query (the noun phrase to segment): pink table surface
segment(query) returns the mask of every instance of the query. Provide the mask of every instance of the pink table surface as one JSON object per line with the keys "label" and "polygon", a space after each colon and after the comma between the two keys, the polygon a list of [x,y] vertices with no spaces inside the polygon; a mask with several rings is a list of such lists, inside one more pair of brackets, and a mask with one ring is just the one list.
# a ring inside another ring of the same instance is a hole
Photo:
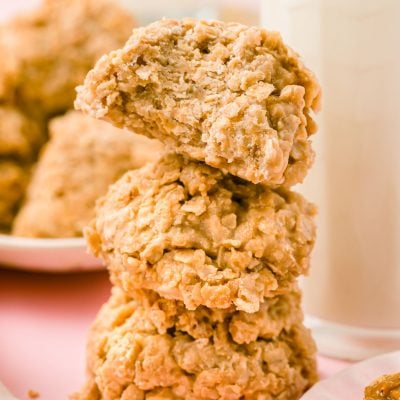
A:
{"label": "pink table surface", "polygon": [[[31,389],[40,392],[40,400],[56,400],[67,399],[68,395],[77,390],[84,383],[86,333],[100,306],[107,298],[110,292],[110,286],[106,272],[97,272],[61,275],[38,274],[0,269],[0,379],[20,400],[28,398],[27,392]],[[326,377],[350,365],[345,362],[319,357],[319,365],[322,377]]]}

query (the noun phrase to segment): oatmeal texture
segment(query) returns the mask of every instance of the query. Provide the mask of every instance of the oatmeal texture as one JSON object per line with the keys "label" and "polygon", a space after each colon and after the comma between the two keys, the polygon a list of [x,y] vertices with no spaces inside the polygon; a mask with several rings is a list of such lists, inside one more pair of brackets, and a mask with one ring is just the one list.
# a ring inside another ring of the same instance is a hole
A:
{"label": "oatmeal texture", "polygon": [[314,155],[309,138],[317,129],[311,115],[319,106],[320,89],[315,77],[300,61],[298,55],[284,44],[279,34],[260,28],[216,21],[209,22],[191,19],[175,20],[165,19],[135,30],[125,46],[102,57],[86,77],[84,85],[78,88],[76,107],[98,118],[106,119],[114,124],[163,141],[173,150],[254,183],[289,186],[301,182],[313,161]]}
{"label": "oatmeal texture", "polygon": [[201,162],[190,161],[177,154],[169,154],[139,170],[129,172],[110,188],[107,195],[98,201],[95,219],[85,232],[90,248],[95,255],[103,258],[110,270],[112,281],[128,292],[140,288],[156,290],[163,297],[182,301],[190,310],[202,305],[214,308],[227,308],[233,305],[238,309],[249,312],[257,311],[264,298],[273,296],[289,289],[298,275],[308,272],[309,255],[314,243],[315,235],[314,216],[316,208],[298,194],[283,189],[272,190],[260,185],[254,185],[208,166]]}
{"label": "oatmeal texture", "polygon": [[22,166],[15,162],[10,160],[2,160],[0,157],[0,233],[4,233],[9,231],[13,219],[23,198],[26,186],[28,182],[29,168]]}
{"label": "oatmeal texture", "polygon": [[50,140],[42,153],[28,189],[27,198],[14,223],[13,235],[36,237],[66,237],[81,236],[83,227],[89,222],[94,215],[95,200],[106,193],[109,184],[113,183],[126,171],[140,167],[152,159],[156,159],[161,145],[157,142],[116,128],[104,122],[93,119],[75,111],[71,111],[64,116],[53,119],[50,123]]}
{"label": "oatmeal texture", "polygon": [[136,291],[131,298],[115,288],[112,297],[101,310],[91,330],[87,350],[89,380],[82,392],[72,397],[76,400],[103,400],[182,399],[193,400],[220,399],[224,400],[257,399],[296,400],[317,378],[315,360],[315,345],[308,331],[301,325],[302,315],[299,307],[300,299],[297,292],[267,300],[256,314],[249,314],[232,310],[217,311],[201,307],[195,311],[188,311],[181,302],[163,299],[151,292]]}
{"label": "oatmeal texture", "polygon": [[2,105],[4,106],[0,106],[0,158],[12,158],[16,160],[27,162],[34,160],[37,152],[40,146],[45,140],[45,135],[39,124],[35,121],[27,117],[15,107]]}
{"label": "oatmeal texture", "polygon": [[400,372],[392,374],[384,375],[379,378],[375,381],[370,384],[365,390],[365,395],[364,400],[400,400]]}
{"label": "oatmeal texture", "polygon": [[40,7],[28,13],[18,16],[0,27],[0,49],[3,55],[0,67],[0,100],[9,99],[33,112],[39,110],[46,115],[62,112],[72,107],[75,94],[75,86],[80,84],[86,74],[102,54],[122,45],[129,36],[134,25],[133,17],[111,0],[44,0]]}

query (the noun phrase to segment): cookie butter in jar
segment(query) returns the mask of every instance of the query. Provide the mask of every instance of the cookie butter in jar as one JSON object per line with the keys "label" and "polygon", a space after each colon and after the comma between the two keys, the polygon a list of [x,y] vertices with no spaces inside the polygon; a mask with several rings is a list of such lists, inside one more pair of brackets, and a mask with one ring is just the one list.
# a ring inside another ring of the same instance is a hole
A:
{"label": "cookie butter in jar", "polygon": [[321,351],[334,356],[356,359],[367,357],[374,354],[400,348],[400,52],[400,0],[263,0],[262,20],[263,26],[281,31],[285,40],[304,55],[306,63],[315,70],[323,88],[323,110],[319,119],[320,133],[314,140],[317,156],[315,167],[306,180],[303,191],[319,206],[319,239],[314,253],[311,277],[305,284],[305,307]]}

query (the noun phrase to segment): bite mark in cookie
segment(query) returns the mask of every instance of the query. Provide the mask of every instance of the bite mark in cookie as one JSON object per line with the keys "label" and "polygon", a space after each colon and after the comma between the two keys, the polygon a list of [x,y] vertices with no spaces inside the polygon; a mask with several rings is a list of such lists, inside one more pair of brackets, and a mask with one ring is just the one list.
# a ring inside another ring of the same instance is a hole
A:
{"label": "bite mark in cookie", "polygon": [[136,29],[124,47],[101,58],[86,78],[84,85],[78,88],[77,107],[96,117],[105,119],[116,125],[163,141],[173,150],[254,183],[291,186],[302,181],[314,158],[309,137],[316,129],[310,113],[318,108],[320,89],[313,74],[301,63],[297,54],[286,46],[278,33],[234,23],[200,21],[191,19],[175,20],[164,19],[143,28]]}

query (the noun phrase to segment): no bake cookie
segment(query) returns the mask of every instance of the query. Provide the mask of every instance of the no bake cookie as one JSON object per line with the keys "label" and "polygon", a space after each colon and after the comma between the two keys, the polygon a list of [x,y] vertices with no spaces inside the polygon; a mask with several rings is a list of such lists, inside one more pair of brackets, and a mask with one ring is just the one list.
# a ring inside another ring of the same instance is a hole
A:
{"label": "no bake cookie", "polygon": [[129,293],[139,287],[155,290],[163,297],[180,300],[190,309],[203,305],[214,308],[227,308],[233,305],[240,310],[254,312],[258,310],[265,297],[271,297],[290,288],[295,277],[308,271],[309,256],[315,240],[314,207],[300,195],[283,189],[272,190],[260,185],[251,184],[199,162],[190,161],[177,154],[169,154],[139,170],[129,172],[110,188],[107,195],[98,201],[95,220],[85,231],[89,246],[94,254],[103,258],[111,273],[111,280]]}
{"label": "no bake cookie", "polygon": [[134,25],[132,16],[112,1],[106,0],[44,0],[40,7],[15,18],[0,27],[0,47],[2,58],[0,69],[0,100],[10,100],[32,111],[47,114],[59,113],[71,108],[75,97],[75,86],[80,84],[87,72],[102,54],[120,46],[127,40]]}
{"label": "no bake cookie", "polygon": [[400,372],[398,373],[388,374],[382,376],[373,382],[367,387],[365,389],[364,400],[400,400]]}
{"label": "no bake cookie", "polygon": [[308,330],[301,325],[302,316],[299,306],[300,299],[297,292],[270,299],[264,303],[258,313],[249,314],[232,310],[216,311],[202,307],[194,311],[188,311],[181,302],[163,299],[152,293],[144,291],[136,291],[131,298],[118,289],[114,289],[114,294],[100,312],[90,332],[87,353],[89,380],[82,392],[72,398],[76,400],[107,400],[178,399],[193,400],[220,399],[228,400],[253,399],[297,400],[316,379],[315,346]]}
{"label": "no bake cookie", "polygon": [[284,44],[279,34],[257,27],[248,27],[235,23],[189,19],[177,20],[164,19],[146,27],[135,29],[125,46],[102,57],[86,77],[84,85],[79,87],[75,106],[98,118],[106,119],[114,124],[163,141],[173,150],[254,183],[289,186],[301,182],[313,161],[314,155],[309,137],[317,130],[311,112],[319,107],[320,88],[312,72],[304,67],[297,54]]}
{"label": "no bake cookie", "polygon": [[13,228],[13,234],[20,236],[43,237],[66,237],[81,236],[83,227],[88,223],[94,215],[95,200],[106,193],[108,186],[116,180],[126,171],[140,167],[150,160],[157,159],[161,147],[157,142],[116,128],[104,122],[93,119],[75,111],[71,111],[64,116],[53,119],[50,123],[50,140],[44,149],[30,183],[25,203],[16,217]]}

